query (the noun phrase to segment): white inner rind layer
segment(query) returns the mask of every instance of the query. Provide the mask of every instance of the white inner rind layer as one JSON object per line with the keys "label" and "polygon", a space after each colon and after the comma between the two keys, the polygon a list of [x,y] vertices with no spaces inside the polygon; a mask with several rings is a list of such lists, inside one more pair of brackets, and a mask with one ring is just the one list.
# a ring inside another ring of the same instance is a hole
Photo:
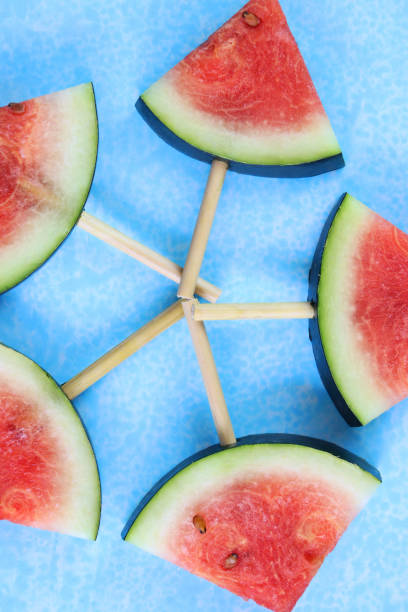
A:
{"label": "white inner rind layer", "polygon": [[392,406],[392,402],[380,385],[380,381],[375,373],[373,357],[368,350],[363,351],[358,330],[353,320],[353,298],[356,287],[355,270],[355,258],[359,251],[359,243],[361,236],[365,234],[370,224],[374,223],[379,216],[356,199],[347,194],[335,218],[329,231],[322,259],[320,279],[318,289],[318,322],[324,353],[334,381],[350,409],[364,425]]}
{"label": "white inner rind layer", "polygon": [[70,232],[79,218],[91,185],[95,168],[98,142],[98,128],[94,94],[92,84],[88,83],[34,99],[38,107],[38,122],[33,126],[28,145],[32,154],[37,152],[38,174],[41,179],[41,184],[31,184],[29,179],[26,183],[41,204],[25,214],[24,219],[15,230],[12,241],[0,247],[0,293],[14,286],[38,268],[57,248]]}
{"label": "white inner rind layer", "polygon": [[147,90],[141,97],[145,103],[161,122],[182,139],[191,145],[212,155],[246,164],[267,165],[293,165],[312,162],[340,154],[341,150],[326,114],[319,114],[302,129],[273,129],[267,125],[255,125],[236,124],[228,126],[223,120],[194,108],[187,98],[180,95],[174,83],[171,73],[167,73]]}
{"label": "white inner rind layer", "polygon": [[[57,504],[51,513],[49,508],[45,508],[46,522],[40,520],[31,526],[89,539],[95,539],[98,531],[101,507],[101,496],[99,476],[95,457],[89,440],[80,419],[69,400],[55,382],[42,368],[25,356],[3,345],[0,345],[0,386],[4,385],[29,405],[36,406],[47,425],[47,432],[55,439],[60,450],[59,464],[63,466],[62,473],[53,475],[58,483],[64,482],[63,499],[63,506]],[[9,469],[12,474],[13,468],[10,464]]]}
{"label": "white inner rind layer", "polygon": [[201,501],[210,500],[219,491],[245,479],[254,480],[258,477],[272,478],[293,477],[325,484],[339,492],[341,498],[354,510],[354,516],[363,508],[380,483],[376,478],[356,465],[314,448],[292,444],[252,444],[223,450],[193,463],[178,473],[165,484],[148,503],[135,520],[125,539],[143,549],[168,560],[177,562],[167,545],[169,534],[181,524],[189,510]]}

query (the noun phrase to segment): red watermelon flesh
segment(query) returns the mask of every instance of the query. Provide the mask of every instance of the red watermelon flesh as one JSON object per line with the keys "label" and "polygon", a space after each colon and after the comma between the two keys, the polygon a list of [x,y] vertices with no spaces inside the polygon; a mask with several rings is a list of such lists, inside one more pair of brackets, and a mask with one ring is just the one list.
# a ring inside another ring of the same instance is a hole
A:
{"label": "red watermelon flesh", "polygon": [[[181,94],[188,97],[192,105],[211,116],[219,117],[227,124],[236,124],[249,130],[261,124],[265,128],[298,129],[314,121],[317,116],[325,116],[324,110],[293,36],[290,31],[284,14],[277,0],[251,0],[219,30],[175,67],[173,75],[174,84]],[[259,22],[256,26],[249,26],[245,18],[247,13],[254,15]]]}
{"label": "red watermelon flesh", "polygon": [[37,406],[28,403],[4,387],[0,392],[0,455],[3,459],[0,463],[0,520],[7,520],[17,523],[46,528],[52,520],[56,508],[64,505],[67,485],[63,476],[55,480],[55,473],[64,475],[62,460],[63,453],[57,438],[53,435],[53,431],[45,417]]}
{"label": "red watermelon flesh", "polygon": [[78,416],[68,399],[52,379],[37,365],[26,357],[0,344],[0,519],[28,526],[35,527],[91,539],[95,538],[98,530],[100,511],[100,492],[99,477],[94,454],[86,433]]}
{"label": "red watermelon flesh", "polygon": [[[199,500],[187,513],[186,519],[171,532],[171,538],[168,543],[169,557],[176,564],[233,592],[246,599],[250,599],[276,612],[290,612],[319,568],[327,554],[332,550],[354,516],[351,499],[322,482],[308,482],[285,475],[274,478],[257,478],[235,482],[230,486],[214,493],[212,498]],[[194,516],[201,516],[206,526],[206,534],[192,528]]]}
{"label": "red watermelon flesh", "polygon": [[20,103],[12,103],[0,109],[0,293],[14,286],[42,264],[62,242],[77,221],[89,191],[95,167],[98,137],[96,110],[92,84],[89,83]]}
{"label": "red watermelon flesh", "polygon": [[41,187],[41,173],[38,169],[38,160],[35,156],[45,160],[47,150],[43,141],[39,139],[40,147],[33,146],[36,139],[35,128],[38,123],[43,123],[45,118],[41,116],[41,105],[34,100],[30,100],[24,103],[14,104],[0,108],[0,242],[3,244],[12,237],[13,229],[17,230],[26,210],[44,206],[45,202],[35,198],[35,188]]}
{"label": "red watermelon flesh", "polygon": [[396,403],[408,395],[408,236],[389,222],[376,215],[364,230],[355,255],[355,274],[353,323],[356,327],[360,348],[363,353],[370,353],[375,376],[379,385],[390,397],[392,402]]}
{"label": "red watermelon flesh", "polygon": [[143,101],[160,121],[179,137],[191,145],[212,155],[247,164],[260,165],[297,165],[333,157],[341,153],[338,143],[278,0],[250,0],[241,10],[197,48],[148,89],[141,97]]}

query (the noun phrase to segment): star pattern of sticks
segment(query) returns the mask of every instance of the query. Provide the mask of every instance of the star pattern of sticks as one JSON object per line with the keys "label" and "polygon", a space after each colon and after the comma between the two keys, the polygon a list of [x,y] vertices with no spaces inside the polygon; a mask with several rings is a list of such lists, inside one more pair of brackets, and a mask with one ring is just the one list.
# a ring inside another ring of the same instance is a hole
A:
{"label": "star pattern of sticks", "polygon": [[195,293],[210,302],[216,302],[221,293],[220,289],[199,277],[200,270],[228,166],[227,162],[215,159],[212,163],[210,173],[191,242],[184,269],[168,259],[128,237],[87,213],[83,213],[77,224],[90,233],[126,253],[179,284],[176,301],[164,311],[62,386],[63,390],[69,399],[74,399],[124,360],[179,320],[185,316],[200,368],[213,418],[221,446],[233,445],[236,440],[211,348],[203,321],[207,319],[229,319],[312,318],[316,315],[313,305],[309,303],[246,304],[200,304],[194,297]]}
{"label": "star pattern of sticks", "polygon": [[130,255],[179,284],[176,301],[152,320],[62,386],[63,390],[69,399],[74,399],[119,364],[155,337],[185,316],[199,363],[218,435],[222,445],[232,444],[236,441],[204,323],[193,319],[194,297],[195,293],[211,302],[215,302],[221,294],[221,289],[198,277],[228,165],[224,162],[216,160],[212,165],[206,189],[184,269],[174,263],[114,229],[87,213],[83,213],[78,223],[81,228]]}

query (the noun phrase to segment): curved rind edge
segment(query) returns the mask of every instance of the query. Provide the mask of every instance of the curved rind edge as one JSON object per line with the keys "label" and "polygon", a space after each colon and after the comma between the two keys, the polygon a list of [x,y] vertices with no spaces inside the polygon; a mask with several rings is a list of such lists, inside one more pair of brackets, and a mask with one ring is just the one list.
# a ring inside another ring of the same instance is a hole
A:
{"label": "curved rind edge", "polygon": [[0,343],[0,347],[4,347],[20,355],[29,361],[58,389],[70,405],[74,413],[78,419],[84,431],[87,438],[94,457],[97,472],[99,489],[99,511],[98,520],[93,537],[89,537],[90,540],[96,540],[98,535],[101,521],[102,497],[102,493],[100,473],[99,467],[90,436],[81,416],[76,409],[71,400],[67,397],[59,383],[55,380],[53,376],[35,361],[24,353],[9,346],[4,343]]}
{"label": "curved rind edge", "polygon": [[153,131],[163,140],[168,144],[180,152],[185,154],[199,161],[211,164],[213,160],[218,159],[228,162],[229,170],[242,174],[264,177],[281,178],[307,178],[339,169],[345,166],[343,155],[340,153],[336,155],[308,163],[293,165],[265,165],[247,164],[224,158],[213,155],[195,147],[179,137],[162,122],[152,111],[146,104],[140,96],[134,105],[140,115]]}
{"label": "curved rind edge", "polygon": [[142,499],[130,517],[122,531],[121,537],[125,540],[134,522],[147,505],[163,486],[177,474],[193,463],[211,455],[232,448],[241,446],[265,444],[285,444],[290,445],[303,446],[331,454],[341,459],[358,466],[359,467],[370,474],[381,483],[382,479],[380,472],[365,460],[359,457],[353,453],[334,444],[320,439],[292,434],[254,434],[237,439],[236,444],[224,447],[217,444],[198,452],[181,462],[160,479]]}
{"label": "curved rind edge", "polygon": [[[326,390],[340,414],[351,427],[359,427],[363,425],[354,413],[349,407],[338,388],[331,373],[325,354],[319,327],[318,316],[309,320],[309,335],[312,345],[314,356],[320,377]],[[344,193],[331,211],[322,230],[315,252],[309,276],[309,284],[308,301],[314,305],[317,312],[318,300],[318,288],[320,279],[322,259],[329,231],[338,212],[348,193]]]}
{"label": "curved rind edge", "polygon": [[[65,242],[75,228],[83,212],[91,190],[96,170],[99,148],[99,123],[96,102],[94,86],[92,82],[84,83],[82,85],[90,85],[92,93],[96,122],[96,140],[95,155],[93,167],[88,188],[84,193],[83,203],[79,209],[79,213],[74,219],[73,223],[65,235],[53,251],[47,255],[40,264],[30,271],[23,277],[19,281],[8,286],[4,289],[0,291],[0,295],[2,295],[21,284],[50,260],[53,256]],[[52,92],[49,94],[44,95],[51,95],[59,92]],[[81,85],[73,86],[74,87],[80,87]]]}

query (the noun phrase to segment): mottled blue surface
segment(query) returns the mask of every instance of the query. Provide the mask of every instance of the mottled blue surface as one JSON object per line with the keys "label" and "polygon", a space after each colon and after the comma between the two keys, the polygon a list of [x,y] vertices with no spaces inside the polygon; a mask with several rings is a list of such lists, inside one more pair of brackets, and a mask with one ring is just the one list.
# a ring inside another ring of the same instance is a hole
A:
{"label": "mottled blue surface", "polygon": [[[408,108],[407,0],[313,0],[306,2],[283,0],[282,4],[342,146],[347,165],[344,170],[319,177],[291,181],[228,175],[201,274],[223,287],[223,301],[302,300],[306,298],[308,269],[324,219],[342,192],[348,191],[408,232],[407,208]],[[92,437],[100,468],[103,492],[102,526],[96,544],[3,523],[0,535],[0,609],[15,612],[195,611],[200,610],[244,612],[258,607],[120,541],[120,532],[132,510],[157,479],[187,456],[217,441],[185,322],[180,322],[74,401]],[[0,105],[92,80],[95,85],[100,122],[100,150],[96,175],[87,210],[182,264],[185,258],[209,167],[183,156],[160,141],[134,111],[134,102],[141,92],[242,5],[239,0],[216,1],[108,0],[18,0],[0,3]],[[408,610],[408,401],[361,430],[350,429],[334,409],[318,377],[307,332],[307,322],[213,322],[208,329],[237,436],[265,432],[289,432],[326,438],[366,458],[380,468],[385,482],[380,491],[348,530],[299,603],[298,612],[400,612]],[[62,383],[174,301],[175,285],[76,228],[65,244],[48,263],[24,283],[0,298],[0,340],[30,355]]]}

